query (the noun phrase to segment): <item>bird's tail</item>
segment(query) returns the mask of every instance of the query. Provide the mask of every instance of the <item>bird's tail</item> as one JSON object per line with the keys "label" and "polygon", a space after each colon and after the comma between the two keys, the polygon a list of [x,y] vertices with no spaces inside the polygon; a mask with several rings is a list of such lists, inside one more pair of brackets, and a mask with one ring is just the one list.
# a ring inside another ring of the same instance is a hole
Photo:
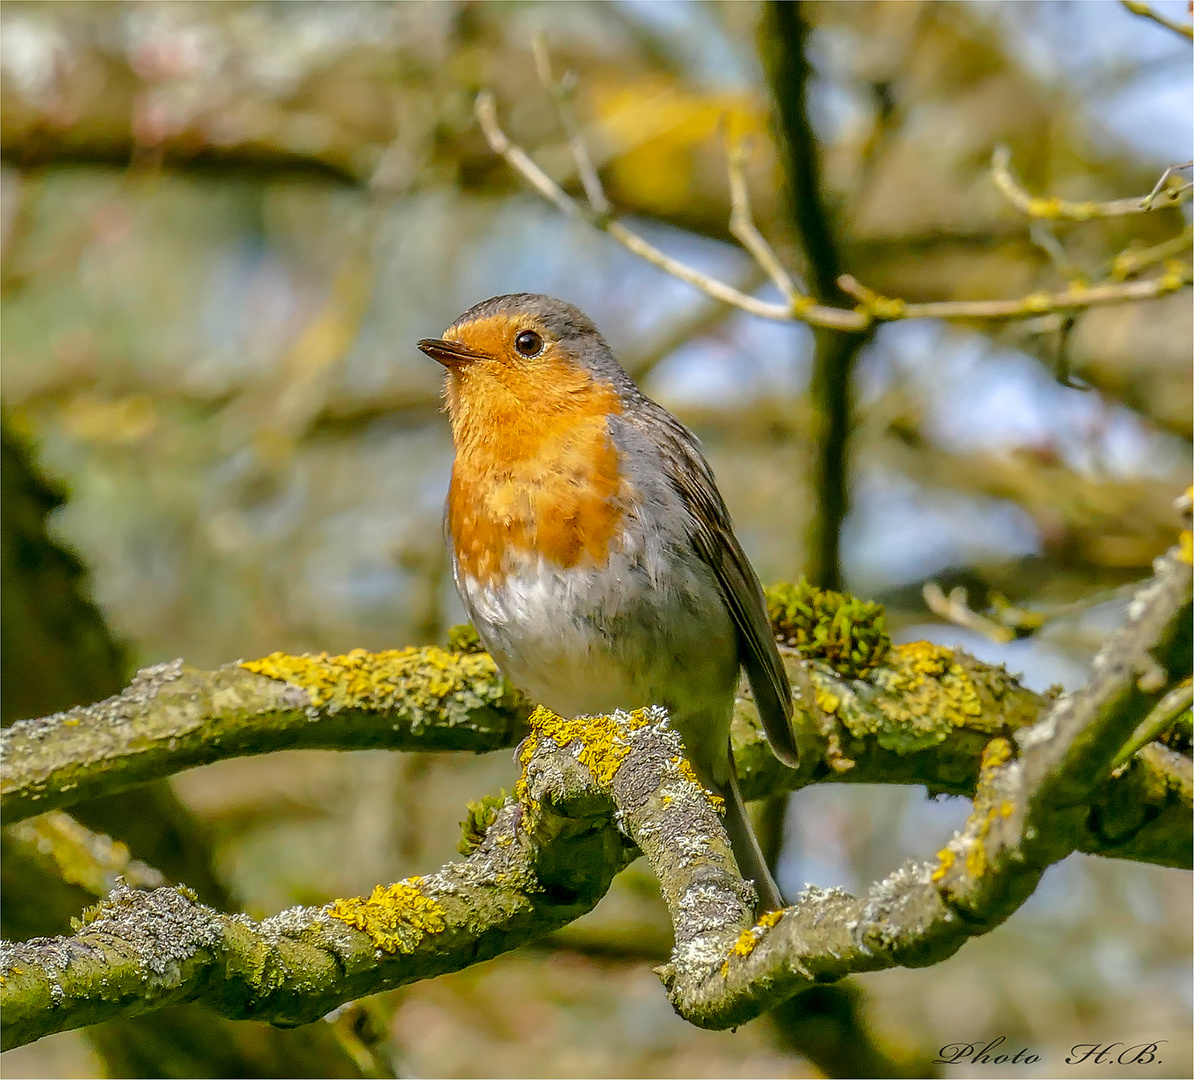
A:
{"label": "bird's tail", "polygon": [[728,782],[722,793],[726,803],[725,825],[739,870],[743,877],[752,880],[759,898],[758,913],[784,908],[784,901],[767,865],[754,831],[739,789],[733,758],[732,748],[729,749],[730,763]]}

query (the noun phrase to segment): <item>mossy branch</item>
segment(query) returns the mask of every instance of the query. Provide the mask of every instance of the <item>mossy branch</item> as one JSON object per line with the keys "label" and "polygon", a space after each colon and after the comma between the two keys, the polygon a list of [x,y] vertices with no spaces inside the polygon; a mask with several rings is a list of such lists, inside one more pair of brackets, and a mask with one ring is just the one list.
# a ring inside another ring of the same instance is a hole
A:
{"label": "mossy branch", "polygon": [[[145,670],[121,695],[95,705],[13,725],[0,736],[4,760],[0,806],[7,823],[223,758],[294,748],[460,750],[481,752],[514,745],[525,735],[528,710],[464,628],[450,639],[462,654],[431,647],[376,653],[358,650],[341,657],[273,655],[204,672],[177,662]],[[749,800],[822,782],[924,784],[932,793],[974,794],[981,752],[992,737],[1011,734],[1037,720],[1049,704],[1000,668],[925,642],[891,647],[879,606],[800,583],[767,589],[769,613],[795,679],[799,676],[797,656],[806,662],[819,709],[798,708],[795,720],[805,759],[799,772],[783,766],[771,755],[752,703],[740,697],[734,727],[735,753],[744,796]],[[1124,772],[1100,786],[1091,828],[1078,841],[1082,850],[1173,865],[1189,865],[1189,789],[1157,755],[1137,754]]]}
{"label": "mossy branch", "polygon": [[[1119,747],[1132,735],[1148,695],[1137,680],[1146,654],[1164,649],[1168,639],[1188,620],[1192,568],[1176,549],[1158,561],[1155,577],[1140,590],[1130,607],[1128,623],[1108,640],[1094,661],[1092,679],[1082,691],[1058,700],[1016,739],[992,738],[983,754],[979,781],[970,818],[932,863],[906,864],[857,899],[838,890],[807,890],[794,905],[744,928],[730,916],[720,924],[706,919],[702,938],[692,948],[680,941],[664,974],[674,1006],[689,1020],[706,1027],[728,1027],[744,1022],[812,981],[831,981],[849,974],[897,966],[928,966],[954,953],[968,938],[986,933],[1010,916],[1034,890],[1045,867],[1069,854],[1089,820],[1091,800],[1113,763]],[[722,955],[720,967],[709,962]]]}
{"label": "mossy branch", "polygon": [[462,654],[430,647],[371,653],[357,650],[344,656],[289,657],[281,654],[203,672],[178,661],[146,669],[119,696],[40,719],[19,721],[0,735],[4,770],[0,782],[0,808],[7,823],[225,758],[290,749],[490,750],[515,745],[524,733],[528,710],[485,654]]}
{"label": "mossy branch", "polygon": [[93,832],[62,811],[54,811],[14,824],[6,830],[5,842],[12,854],[68,885],[77,887],[100,899],[122,882],[141,889],[155,888],[167,883],[160,871],[132,857],[127,845],[102,834]]}
{"label": "mossy branch", "polygon": [[227,915],[198,903],[188,889],[174,886],[141,893],[122,885],[83,917],[73,936],[3,944],[0,965],[4,1049],[48,1034],[187,1001],[200,1001],[229,1018],[262,1020],[289,1026],[314,1021],[342,1002],[471,965],[546,934],[589,911],[634,852],[615,827],[609,805],[599,800],[597,815],[588,817],[575,759],[546,747],[536,760],[527,806],[508,801],[497,815],[478,850],[466,861],[447,865],[435,874],[376,888],[371,896],[337,901],[322,908],[298,907],[260,922]]}
{"label": "mossy branch", "polygon": [[[840,891],[807,890],[792,906],[752,920],[753,892],[737,873],[715,800],[700,788],[662,709],[569,721],[537,709],[519,757],[523,768],[517,794],[488,819],[480,846],[467,861],[321,908],[296,908],[259,923],[204,908],[183,888],[136,892],[122,886],[85,917],[74,936],[4,945],[0,979],[5,1046],[119,1015],[129,1015],[181,1001],[202,1000],[226,1015],[293,1024],[313,1020],[340,1002],[461,967],[538,937],[590,909],[638,846],[652,863],[674,923],[676,948],[660,974],[679,1013],[700,1027],[723,1028],[743,1023],[809,984],[885,967],[932,965],[1008,918],[1033,891],[1046,867],[1078,848],[1095,797],[1121,748],[1162,689],[1139,677],[1151,652],[1163,654],[1190,606],[1191,567],[1175,548],[1134,598],[1127,623],[1099,652],[1087,687],[1056,702],[1014,737],[995,736],[985,746],[971,815],[932,863],[905,865],[857,898]],[[926,675],[946,658],[922,649],[912,664]]]}

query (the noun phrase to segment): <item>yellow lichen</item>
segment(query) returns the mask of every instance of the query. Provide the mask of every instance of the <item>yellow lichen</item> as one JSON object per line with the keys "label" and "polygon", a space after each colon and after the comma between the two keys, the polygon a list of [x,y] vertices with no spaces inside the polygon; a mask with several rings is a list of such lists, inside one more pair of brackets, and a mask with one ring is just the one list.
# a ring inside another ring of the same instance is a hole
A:
{"label": "yellow lichen", "polygon": [[414,726],[431,717],[445,717],[450,723],[457,719],[456,713],[484,705],[496,706],[513,703],[513,697],[502,681],[491,658],[485,654],[461,654],[432,646],[373,652],[358,648],[344,655],[315,654],[295,655],[277,652],[256,660],[242,661],[240,666],[250,671],[303,688],[310,695],[313,704],[333,712],[348,708],[382,710],[400,708],[412,714]]}
{"label": "yellow lichen", "polygon": [[723,978],[728,976],[730,961],[735,957],[745,958],[751,954],[770,928],[774,927],[784,916],[786,909],[780,909],[764,913],[758,920],[755,925],[742,931],[731,948],[721,968],[721,974]]}
{"label": "yellow lichen", "polygon": [[724,816],[726,804],[724,798],[713,793],[704,788],[696,774],[691,764],[685,757],[675,757],[670,760],[675,764],[682,778],[694,785],[697,789],[701,791],[705,798],[719,815]]}
{"label": "yellow lichen", "polygon": [[966,869],[972,878],[977,879],[985,873],[988,866],[986,847],[986,841],[993,823],[998,813],[997,808],[991,807],[979,815],[977,836],[971,843],[966,855]]}
{"label": "yellow lichen", "polygon": [[699,786],[699,781],[691,764],[688,760],[682,757],[675,757],[670,760],[676,765],[679,772],[684,779]]}
{"label": "yellow lichen", "polygon": [[519,753],[520,777],[516,785],[516,794],[520,801],[534,809],[535,803],[529,797],[526,781],[526,769],[543,738],[551,739],[561,750],[579,741],[582,746],[576,759],[589,770],[600,786],[605,787],[611,782],[629,752],[629,744],[624,737],[626,732],[639,729],[649,722],[643,709],[624,714],[628,719],[619,721],[610,716],[584,717],[566,720],[539,705],[529,718],[530,733],[521,745]]}
{"label": "yellow lichen", "polygon": [[414,877],[386,886],[377,885],[369,898],[338,899],[326,907],[328,914],[364,932],[378,949],[391,953],[412,953],[425,935],[441,932],[445,927],[444,910],[438,902],[420,891],[422,878]]}
{"label": "yellow lichen", "polygon": [[991,782],[994,772],[1012,759],[1012,745],[1006,738],[994,738],[984,748],[980,763],[981,784]]}
{"label": "yellow lichen", "polygon": [[1015,805],[1008,800],[990,801],[990,794],[993,790],[997,773],[1013,758],[1013,747],[1010,741],[1004,738],[995,738],[990,741],[984,749],[980,765],[980,775],[974,808],[969,821],[975,825],[975,837],[967,851],[966,860],[967,871],[974,878],[981,877],[988,869],[987,841],[992,827],[997,819],[1010,817],[1015,811]]}
{"label": "yellow lichen", "polygon": [[817,705],[824,714],[831,716],[836,715],[841,703],[840,697],[818,686],[814,686],[814,697]]}
{"label": "yellow lichen", "polygon": [[942,741],[956,728],[965,727],[981,731],[994,731],[1004,723],[993,702],[1004,690],[1006,676],[994,669],[987,673],[985,689],[992,699],[990,712],[986,714],[980,689],[971,674],[950,649],[921,641],[893,647],[884,667],[875,673],[874,682],[884,693],[874,702],[888,722],[879,731],[855,730],[859,722],[847,720],[854,735],[876,734],[882,747],[901,753],[928,748]]}
{"label": "yellow lichen", "polygon": [[931,880],[935,882],[941,882],[950,870],[955,860],[955,852],[949,847],[941,849],[938,853],[938,865],[931,873]]}

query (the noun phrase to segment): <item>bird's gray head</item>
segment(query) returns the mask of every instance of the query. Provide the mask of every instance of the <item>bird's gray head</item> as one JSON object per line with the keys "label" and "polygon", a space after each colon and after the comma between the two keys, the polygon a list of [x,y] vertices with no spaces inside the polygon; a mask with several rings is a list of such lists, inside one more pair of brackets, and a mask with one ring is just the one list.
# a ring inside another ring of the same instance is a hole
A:
{"label": "bird's gray head", "polygon": [[528,393],[537,385],[546,391],[552,385],[573,386],[582,374],[622,391],[634,387],[592,321],[578,307],[542,294],[520,293],[492,297],[472,307],[455,321],[439,339],[423,339],[418,343],[419,349],[448,368],[451,383],[479,385],[490,378],[500,380],[513,392]]}

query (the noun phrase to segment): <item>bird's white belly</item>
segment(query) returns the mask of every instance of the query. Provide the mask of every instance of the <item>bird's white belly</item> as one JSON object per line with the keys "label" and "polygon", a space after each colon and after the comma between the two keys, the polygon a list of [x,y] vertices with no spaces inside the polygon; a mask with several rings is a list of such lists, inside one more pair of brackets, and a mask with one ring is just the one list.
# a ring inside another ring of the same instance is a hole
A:
{"label": "bird's white belly", "polygon": [[498,584],[459,579],[460,592],[481,639],[511,682],[534,701],[563,716],[594,715],[653,704],[664,705],[695,755],[719,773],[712,760],[724,752],[739,666],[736,632],[711,570],[694,553],[690,559],[670,560],[664,577],[642,561],[616,553],[607,568],[557,568],[529,558]]}

